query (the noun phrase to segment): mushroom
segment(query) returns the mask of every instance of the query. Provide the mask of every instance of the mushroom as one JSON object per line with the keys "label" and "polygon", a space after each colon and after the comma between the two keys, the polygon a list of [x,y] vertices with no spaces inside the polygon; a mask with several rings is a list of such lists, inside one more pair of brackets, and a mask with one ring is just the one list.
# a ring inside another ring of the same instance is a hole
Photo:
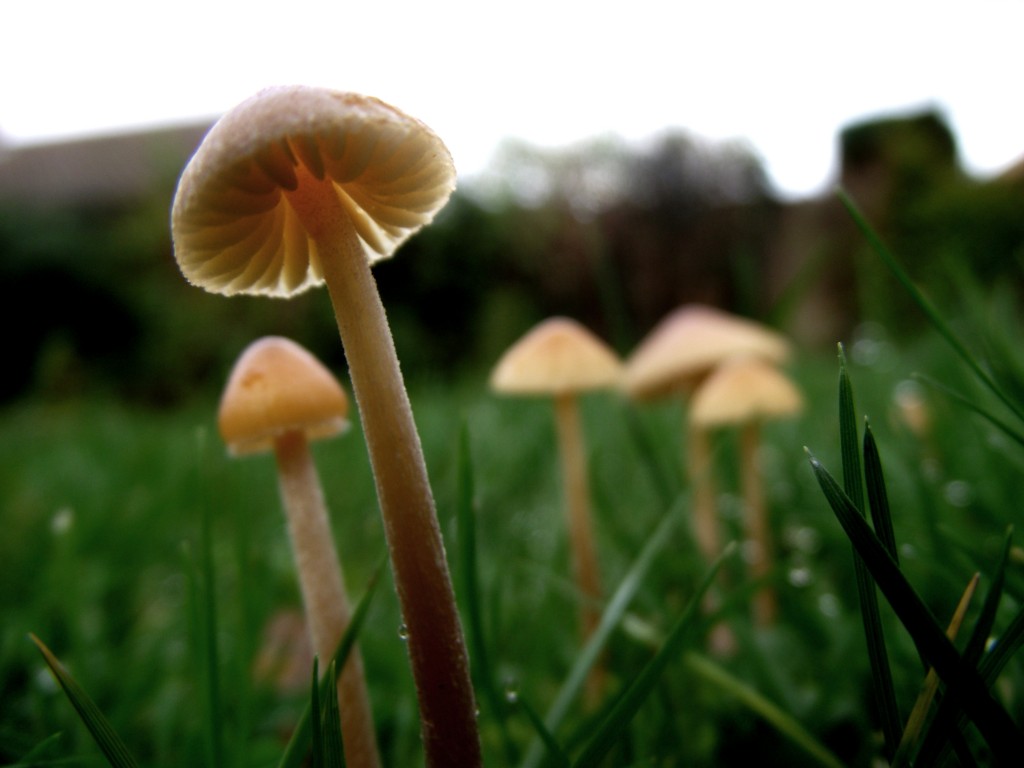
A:
{"label": "mushroom", "polygon": [[[775,362],[785,361],[790,353],[789,342],[779,334],[761,324],[717,308],[697,303],[682,305],[662,319],[641,342],[625,362],[622,389],[633,400],[643,402],[672,397],[687,400],[698,385],[720,362],[734,355],[747,354]],[[712,461],[707,433],[688,424],[685,430],[685,469],[692,491],[692,526],[697,547],[707,562],[712,562],[721,552],[722,544],[715,508],[715,489],[711,470]],[[735,641],[727,627],[720,624],[713,627],[710,641],[716,653],[727,654],[731,652]],[[704,609],[711,612],[718,602],[715,593],[707,592]]]}
{"label": "mushroom", "polygon": [[[700,382],[722,361],[735,355],[746,354],[774,362],[786,361],[791,351],[785,338],[760,324],[716,308],[700,304],[687,304],[675,310],[658,323],[626,360],[621,387],[634,400],[645,401],[674,396],[686,399]],[[714,489],[710,472],[710,458],[707,436],[699,430],[688,429],[686,433],[687,474],[692,486],[694,499],[693,512],[694,535],[699,548],[709,562],[719,555],[721,544],[714,509]]]}
{"label": "mushroom", "polygon": [[[314,652],[323,660],[332,659],[351,619],[351,611],[319,479],[308,442],[335,436],[347,429],[348,398],[338,381],[310,352],[290,339],[268,335],[253,342],[239,356],[230,374],[219,405],[218,428],[230,454],[237,456],[272,451],[276,460],[280,490]],[[340,671],[337,689],[346,761],[352,767],[374,768],[380,764],[370,703],[360,653],[354,646]]]}
{"label": "mushroom", "polygon": [[[691,406],[691,424],[695,430],[702,431],[730,425],[741,426],[740,455],[746,537],[750,545],[748,560],[753,578],[759,581],[770,575],[772,564],[772,543],[765,505],[762,474],[759,462],[760,428],[763,420],[794,415],[803,408],[802,398],[794,383],[772,364],[752,356],[738,356],[722,363],[701,385],[694,395]],[[753,610],[755,622],[761,625],[771,624],[777,615],[777,604],[774,591],[763,585],[755,596]]]}
{"label": "mushroom", "polygon": [[594,540],[583,435],[576,398],[583,392],[616,387],[621,373],[621,362],[611,348],[577,321],[564,317],[552,317],[538,324],[510,347],[497,362],[490,377],[490,388],[501,394],[551,397],[554,402],[555,421],[562,469],[569,536],[575,580],[582,598],[581,621],[584,637],[588,637],[596,627],[599,617],[597,606],[601,598],[600,572]]}
{"label": "mushroom", "polygon": [[447,147],[427,126],[386,103],[367,96],[302,86],[283,86],[263,90],[224,115],[209,132],[181,175],[172,210],[171,225],[176,259],[185,277],[195,285],[226,295],[242,293],[286,297],[325,282],[333,306],[373,470],[418,698],[426,761],[429,766],[472,766],[480,763],[480,745],[466,649],[423,453],[385,313],[369,265],[387,256],[443,208],[455,186],[455,171]]}

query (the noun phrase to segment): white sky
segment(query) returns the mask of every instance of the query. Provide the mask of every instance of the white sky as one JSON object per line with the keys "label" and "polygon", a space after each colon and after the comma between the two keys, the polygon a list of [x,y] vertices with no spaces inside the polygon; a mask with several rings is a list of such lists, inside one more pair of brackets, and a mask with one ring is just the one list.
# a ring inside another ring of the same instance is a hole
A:
{"label": "white sky", "polygon": [[15,143],[217,115],[268,84],[303,83],[373,94],[426,121],[447,142],[463,175],[479,172],[503,137],[516,137],[541,146],[558,146],[609,133],[640,140],[674,127],[711,139],[743,139],[761,157],[776,187],[786,195],[820,192],[831,181],[837,131],[852,120],[930,105],[941,107],[955,130],[968,170],[980,173],[1001,170],[1024,155],[1024,103],[1022,99],[1024,0],[886,0],[763,0],[759,2],[655,0],[517,0],[511,3],[482,0],[288,0],[272,3],[261,0],[0,0],[0,139]]}

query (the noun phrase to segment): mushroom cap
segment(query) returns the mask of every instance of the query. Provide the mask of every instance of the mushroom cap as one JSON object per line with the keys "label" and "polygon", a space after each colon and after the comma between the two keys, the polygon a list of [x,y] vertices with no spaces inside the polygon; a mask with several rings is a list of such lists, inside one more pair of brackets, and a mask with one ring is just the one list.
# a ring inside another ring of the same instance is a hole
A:
{"label": "mushroom cap", "polygon": [[771,363],[763,359],[747,355],[740,355],[725,361],[712,372],[695,391],[690,408],[690,421],[696,426],[706,428],[795,415],[803,409],[803,398],[794,383]]}
{"label": "mushroom cap", "polygon": [[297,430],[303,432],[307,440],[323,439],[339,434],[347,429],[348,399],[341,385],[322,363],[307,350],[292,340],[278,336],[265,336],[251,343],[238,358],[230,374],[221,398],[218,415],[218,429],[231,455],[239,455],[271,451],[275,439],[285,433]]}
{"label": "mushroom cap", "polygon": [[541,395],[559,395],[598,389],[613,388],[618,384],[622,368],[621,360],[608,345],[577,321],[564,317],[552,317],[541,322],[512,345],[501,357],[492,372],[489,384],[494,391],[506,394]]}
{"label": "mushroom cap", "polygon": [[675,391],[690,391],[719,363],[729,357],[740,354],[751,354],[776,363],[784,362],[790,356],[790,345],[783,336],[755,322],[712,307],[699,304],[688,304],[677,309],[665,317],[648,335],[627,359],[623,374],[622,387],[630,397],[640,400],[657,398]]}
{"label": "mushroom cap", "polygon": [[334,194],[344,207],[371,263],[391,255],[410,235],[432,220],[454,191],[456,176],[450,153],[442,141],[424,123],[373,97],[304,86],[266,88],[226,113],[210,130],[182,173],[173,203],[171,226],[175,255],[182,273],[190,282],[213,292],[227,295],[241,293],[288,297],[323,282],[316,244],[286,199],[285,192],[294,192],[302,185],[313,194]]}

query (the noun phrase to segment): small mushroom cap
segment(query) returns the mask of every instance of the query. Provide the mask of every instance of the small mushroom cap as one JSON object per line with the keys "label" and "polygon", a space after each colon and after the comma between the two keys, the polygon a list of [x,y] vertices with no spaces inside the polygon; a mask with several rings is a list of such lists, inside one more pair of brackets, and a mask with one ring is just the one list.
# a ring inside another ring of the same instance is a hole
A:
{"label": "small mushroom cap", "polygon": [[173,204],[171,225],[176,259],[185,277],[194,284],[221,295],[240,293],[287,297],[323,282],[316,245],[286,199],[285,192],[307,195],[335,195],[344,207],[371,263],[391,255],[410,235],[432,220],[454,191],[456,175],[450,154],[441,140],[423,123],[372,97],[303,86],[266,88],[228,112],[212,127],[181,175]]}
{"label": "small mushroom cap", "polygon": [[772,364],[762,359],[750,356],[738,356],[724,362],[709,375],[694,393],[690,409],[690,421],[696,426],[706,428],[795,415],[803,409],[803,398],[794,383]]}
{"label": "small mushroom cap", "polygon": [[539,395],[559,395],[591,390],[617,387],[621,371],[621,361],[610,347],[580,323],[567,317],[552,317],[538,324],[509,348],[499,360],[492,372],[490,384],[494,391],[506,394]]}
{"label": "small mushroom cap", "polygon": [[297,430],[303,432],[307,440],[323,439],[339,434],[347,429],[348,399],[340,383],[308,350],[288,338],[276,336],[267,336],[254,341],[240,355],[231,372],[221,399],[218,416],[218,428],[230,454],[239,455],[271,451],[275,439],[285,433]]}
{"label": "small mushroom cap", "polygon": [[621,386],[630,397],[640,400],[657,398],[673,392],[690,390],[722,360],[738,354],[751,354],[776,363],[784,362],[790,355],[789,343],[783,336],[753,321],[705,305],[691,304],[679,308],[668,315],[653,329],[626,361]]}

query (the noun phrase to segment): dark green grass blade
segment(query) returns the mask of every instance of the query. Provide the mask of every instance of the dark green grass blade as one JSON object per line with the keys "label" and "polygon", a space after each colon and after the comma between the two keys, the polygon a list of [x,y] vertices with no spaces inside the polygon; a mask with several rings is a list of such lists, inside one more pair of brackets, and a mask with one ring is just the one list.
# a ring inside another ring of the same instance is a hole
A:
{"label": "dark green grass blade", "polygon": [[704,655],[690,651],[685,656],[686,666],[695,673],[744,704],[748,708],[773,726],[777,731],[802,749],[815,764],[830,768],[843,768],[843,763],[816,739],[795,719],[746,683],[734,676],[727,670]]}
{"label": "dark green grass blade", "polygon": [[138,764],[124,743],[98,707],[42,641],[32,633],[30,637],[35,644],[82,721],[113,768],[135,768]]}
{"label": "dark green grass blade", "polygon": [[[345,768],[345,764],[343,748],[343,740],[340,723],[340,714],[337,690],[337,664],[332,660],[324,680],[325,685],[323,691],[322,716],[320,720],[320,731],[318,735],[321,746],[322,768]],[[319,686],[313,685],[314,691]]]}
{"label": "dark green grass blade", "polygon": [[[902,721],[898,707],[875,584],[855,547],[853,553],[854,566],[870,668],[872,673],[872,691],[883,733],[885,755],[891,760],[901,739]],[[859,514],[863,517],[865,508],[860,446],[857,433],[857,419],[852,386],[848,374],[843,347],[839,345],[840,374],[839,379],[839,425],[844,488]],[[872,490],[877,494],[877,467],[872,467],[872,473],[876,482]]]}
{"label": "dark green grass blade", "polygon": [[986,409],[981,407],[975,400],[930,377],[919,374],[915,376],[924,383],[942,393],[960,405],[972,411],[987,421],[1019,445],[1024,447],[1024,434],[1010,425],[1004,420],[996,416]]}
{"label": "dark green grass blade", "polygon": [[309,717],[311,737],[311,758],[312,768],[324,768],[324,752],[323,727],[322,723],[323,709],[320,697],[321,691],[318,682],[320,678],[319,671],[319,658],[314,655],[311,678],[310,691]]}
{"label": "dark green grass blade", "polygon": [[899,559],[893,522],[887,494],[882,464],[877,445],[869,422],[865,418],[864,445],[864,471],[868,503],[875,532],[893,559],[898,563]]}
{"label": "dark green grass blade", "polygon": [[812,468],[828,502],[848,537],[862,557],[879,587],[909,633],[925,661],[934,668],[947,685],[946,696],[957,699],[988,744],[998,764],[1014,765],[1024,744],[1016,726],[989,690],[978,670],[965,663],[934,617],[906,579],[863,517],[826,469],[811,456]]}
{"label": "dark green grass blade", "polygon": [[58,760],[54,759],[44,759],[43,757],[48,750],[60,741],[62,733],[54,733],[37,744],[28,752],[23,755],[18,761],[5,768],[31,768],[45,765],[58,764]]}
{"label": "dark green grass blade", "polygon": [[524,714],[543,745],[545,753],[545,765],[554,768],[570,768],[570,760],[551,732],[547,728],[539,714],[523,697],[516,693],[510,697],[513,704]]}
{"label": "dark green grass blade", "polygon": [[[372,574],[364,591],[353,612],[349,626],[342,638],[332,660],[336,667],[343,665],[361,630],[387,560],[386,552],[380,563]],[[313,731],[311,724],[313,714],[311,705],[307,704],[298,721],[282,756],[278,764],[278,768],[300,768],[311,743]],[[321,680],[318,694],[322,699],[327,684],[327,680]]]}
{"label": "dark green grass blade", "polygon": [[[622,578],[608,603],[597,627],[581,652],[543,720],[545,729],[550,733],[556,733],[583,688],[590,670],[642,584],[657,555],[667,544],[673,529],[681,517],[685,501],[681,498],[665,515],[646,542],[640,553]],[[523,763],[524,768],[535,768],[543,758],[543,747],[539,739],[530,745]]]}
{"label": "dark green grass blade", "polygon": [[841,201],[872,248],[898,280],[932,325],[969,367],[979,380],[1015,414],[1019,420],[1024,421],[1024,411],[999,385],[987,370],[983,367],[952,330],[934,306],[917,287],[903,268],[867,221],[862,213],[845,191],[840,188],[837,193]]}
{"label": "dark green grass blade", "polygon": [[659,681],[665,668],[671,661],[679,658],[692,629],[699,621],[698,611],[702,598],[713,582],[725,559],[731,556],[737,547],[733,541],[723,552],[712,565],[682,614],[670,630],[662,647],[633,680],[617,700],[591,740],[574,763],[574,768],[597,768],[620,737]]}
{"label": "dark green grass blade", "polygon": [[[979,665],[994,627],[998,607],[1003,594],[1011,544],[1011,533],[1008,531],[1001,557],[979,614],[963,652],[963,658],[965,663],[975,666]],[[920,765],[931,765],[945,753],[947,745],[946,737],[952,728],[963,729],[965,718],[963,712],[950,697],[946,697],[939,706],[938,710],[922,740],[918,761]],[[995,680],[983,676],[987,684],[991,685]]]}
{"label": "dark green grass blade", "polygon": [[459,437],[457,473],[457,523],[460,570],[463,595],[462,605],[466,613],[467,642],[469,647],[473,678],[488,704],[497,722],[501,736],[507,764],[514,764],[517,758],[517,750],[509,732],[507,722],[507,703],[491,672],[492,668],[484,627],[477,555],[474,472],[470,450],[468,431],[464,422]]}

